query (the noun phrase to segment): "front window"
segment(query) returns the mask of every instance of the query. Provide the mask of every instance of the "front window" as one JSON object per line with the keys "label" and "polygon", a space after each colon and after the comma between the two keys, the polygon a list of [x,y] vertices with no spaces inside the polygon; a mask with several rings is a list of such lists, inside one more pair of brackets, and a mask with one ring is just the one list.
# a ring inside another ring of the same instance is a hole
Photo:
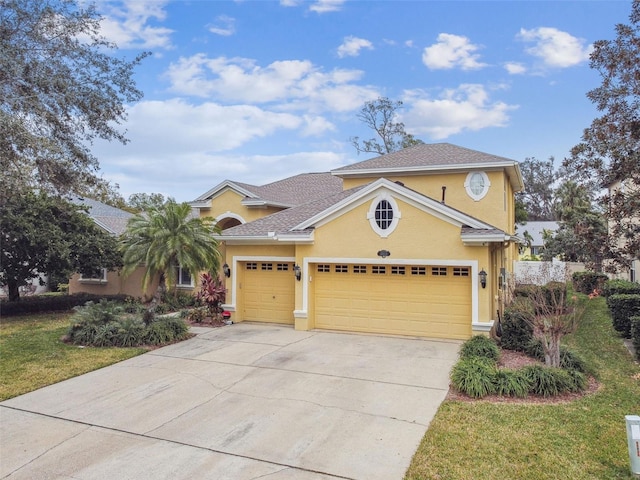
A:
{"label": "front window", "polygon": [[181,267],[177,267],[176,278],[176,283],[178,287],[193,287],[193,280],[191,275],[189,271]]}
{"label": "front window", "polygon": [[81,274],[79,280],[86,283],[107,283],[107,269],[103,268],[98,268],[94,272]]}
{"label": "front window", "polygon": [[382,200],[376,205],[375,215],[375,219],[378,227],[385,231],[391,225],[393,218],[393,209],[390,203],[386,200]]}
{"label": "front window", "polygon": [[487,193],[490,186],[490,182],[488,177],[485,172],[470,172],[467,176],[466,180],[464,185],[468,195],[474,200],[477,201],[481,200]]}

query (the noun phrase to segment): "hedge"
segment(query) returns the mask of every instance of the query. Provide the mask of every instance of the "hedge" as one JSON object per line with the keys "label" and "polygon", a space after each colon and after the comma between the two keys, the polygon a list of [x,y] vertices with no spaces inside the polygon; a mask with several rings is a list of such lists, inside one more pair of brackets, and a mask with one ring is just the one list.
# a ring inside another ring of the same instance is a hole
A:
{"label": "hedge", "polygon": [[5,316],[9,316],[47,312],[62,311],[69,311],[78,306],[83,305],[87,302],[91,301],[96,302],[102,299],[121,301],[125,301],[128,297],[125,295],[107,295],[109,296],[82,293],[70,295],[40,295],[24,297],[15,302],[4,301],[0,302],[0,315]]}
{"label": "hedge", "polygon": [[606,274],[595,272],[581,271],[583,272],[575,272],[572,276],[572,282],[575,291],[588,295],[595,291],[601,292],[604,285],[608,278]]}
{"label": "hedge", "polygon": [[607,300],[607,304],[611,314],[614,328],[625,338],[631,338],[631,317],[636,316],[640,316],[640,294],[616,294],[608,297]]}
{"label": "hedge", "polygon": [[613,295],[620,294],[640,294],[640,283],[633,282],[625,280],[610,280],[606,282],[603,286],[602,293],[604,297],[609,297]]}
{"label": "hedge", "polygon": [[631,336],[633,347],[634,345],[636,359],[640,360],[640,316],[634,316],[630,318],[631,330]]}
{"label": "hedge", "polygon": [[527,346],[533,337],[533,328],[530,320],[533,315],[533,308],[527,298],[516,298],[512,304],[504,309],[504,317],[502,321],[502,335],[500,338],[500,343],[503,348],[516,351],[526,351]]}

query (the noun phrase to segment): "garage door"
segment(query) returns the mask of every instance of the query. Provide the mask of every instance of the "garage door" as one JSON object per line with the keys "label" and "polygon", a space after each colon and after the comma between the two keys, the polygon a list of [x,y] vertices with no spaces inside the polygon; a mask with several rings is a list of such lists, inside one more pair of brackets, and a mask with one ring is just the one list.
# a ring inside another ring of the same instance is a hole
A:
{"label": "garage door", "polygon": [[262,262],[244,262],[241,266],[244,271],[243,279],[240,288],[242,299],[244,320],[270,322],[288,324],[294,324],[293,312],[295,307],[295,280],[292,263]]}
{"label": "garage door", "polygon": [[471,337],[471,286],[470,267],[436,266],[385,265],[317,264],[313,280],[315,291],[315,322],[317,328],[460,339]]}

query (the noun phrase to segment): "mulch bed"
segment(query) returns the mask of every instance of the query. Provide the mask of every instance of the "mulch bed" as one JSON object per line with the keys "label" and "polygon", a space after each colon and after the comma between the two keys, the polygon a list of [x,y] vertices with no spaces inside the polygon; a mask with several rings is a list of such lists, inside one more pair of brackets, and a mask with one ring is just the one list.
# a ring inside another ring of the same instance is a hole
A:
{"label": "mulch bed", "polygon": [[[588,385],[585,391],[574,393],[566,393],[551,397],[544,397],[532,395],[522,398],[493,395],[488,395],[478,399],[473,398],[457,391],[451,386],[446,399],[467,402],[474,402],[481,401],[493,403],[536,404],[552,404],[567,403],[584,397],[584,396],[592,394],[599,390],[600,384],[592,377],[588,377]],[[528,365],[543,364],[543,363],[521,352],[502,349],[498,364],[499,367],[504,368],[517,369]]]}

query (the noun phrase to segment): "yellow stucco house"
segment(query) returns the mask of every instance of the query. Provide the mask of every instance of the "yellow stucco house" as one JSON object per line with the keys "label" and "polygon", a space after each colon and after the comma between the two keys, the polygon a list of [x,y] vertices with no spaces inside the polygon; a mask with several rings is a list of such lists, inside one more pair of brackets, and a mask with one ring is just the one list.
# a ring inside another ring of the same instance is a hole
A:
{"label": "yellow stucco house", "polygon": [[235,322],[252,321],[290,324],[301,330],[324,329],[458,339],[489,331],[502,307],[502,290],[517,255],[514,194],[524,188],[517,161],[445,143],[419,145],[323,173],[303,174],[259,187],[226,180],[190,203],[204,216],[215,216],[223,230],[221,238],[226,266],[227,305]]}

